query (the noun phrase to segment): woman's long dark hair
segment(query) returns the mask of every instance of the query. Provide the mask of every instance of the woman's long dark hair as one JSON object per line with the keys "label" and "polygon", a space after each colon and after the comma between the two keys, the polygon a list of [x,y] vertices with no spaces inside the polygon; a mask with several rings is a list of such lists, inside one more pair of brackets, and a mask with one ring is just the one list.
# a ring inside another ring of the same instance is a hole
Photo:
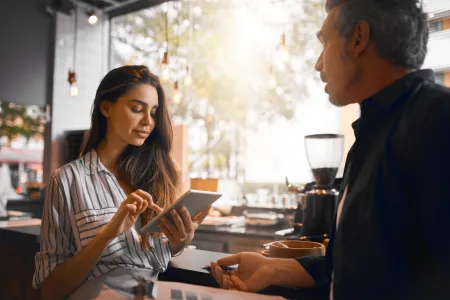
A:
{"label": "woman's long dark hair", "polygon": [[[97,90],[92,110],[91,127],[88,138],[83,148],[82,155],[88,153],[91,149],[96,148],[105,137],[107,129],[107,121],[100,110],[100,102],[107,101],[114,103],[131,88],[141,84],[147,84],[156,88],[159,107],[156,112],[154,129],[142,146],[128,145],[122,154],[117,158],[115,167],[120,180],[127,182],[134,190],[141,189],[151,194],[155,203],[164,209],[168,207],[175,200],[179,180],[179,176],[171,155],[172,148],[173,132],[164,91],[158,77],[151,73],[146,66],[125,66],[111,70],[103,79]],[[153,214],[148,208],[142,215],[141,223],[142,227],[149,222]],[[141,234],[141,243],[144,249],[150,249],[149,234]],[[152,234],[152,237],[160,237],[162,234]]]}

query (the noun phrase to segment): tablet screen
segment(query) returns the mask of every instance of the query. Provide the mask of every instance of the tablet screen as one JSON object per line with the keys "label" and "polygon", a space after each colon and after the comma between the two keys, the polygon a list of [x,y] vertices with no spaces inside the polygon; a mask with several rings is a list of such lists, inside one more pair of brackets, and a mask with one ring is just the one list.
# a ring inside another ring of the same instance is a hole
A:
{"label": "tablet screen", "polygon": [[161,213],[152,219],[147,225],[140,229],[140,232],[159,232],[161,231],[157,225],[158,225],[160,218],[164,216],[173,222],[172,216],[170,214],[170,210],[179,208],[184,205],[189,212],[192,218],[199,213],[206,209],[216,201],[222,196],[220,193],[211,192],[194,190],[189,190],[181,196],[172,204]]}

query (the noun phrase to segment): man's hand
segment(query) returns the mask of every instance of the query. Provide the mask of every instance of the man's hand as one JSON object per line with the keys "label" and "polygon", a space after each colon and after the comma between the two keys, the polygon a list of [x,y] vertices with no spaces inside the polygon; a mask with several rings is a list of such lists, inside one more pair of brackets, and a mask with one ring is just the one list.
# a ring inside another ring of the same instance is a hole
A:
{"label": "man's hand", "polygon": [[[227,289],[234,289],[249,292],[256,292],[275,283],[274,280],[274,270],[272,265],[273,259],[268,258],[256,253],[243,252],[238,254],[227,257],[211,263],[211,273],[221,287]],[[238,269],[230,272],[224,272],[219,266],[230,266],[238,264]]]}
{"label": "man's hand", "polygon": [[[257,292],[271,285],[279,285],[306,288],[310,288],[314,287],[315,283],[313,279],[300,263],[293,259],[268,258],[256,253],[243,252],[219,260],[215,263],[211,262],[211,273],[222,288],[227,289],[234,289],[247,292]],[[220,266],[232,266],[238,264],[238,269],[230,272],[223,272]]]}

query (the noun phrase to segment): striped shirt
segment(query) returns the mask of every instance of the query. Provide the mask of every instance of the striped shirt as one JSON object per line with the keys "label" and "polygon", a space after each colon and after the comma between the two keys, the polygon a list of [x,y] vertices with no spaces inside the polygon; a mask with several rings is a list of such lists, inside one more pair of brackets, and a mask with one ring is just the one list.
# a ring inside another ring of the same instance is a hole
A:
{"label": "striped shirt", "polygon": [[[71,258],[91,241],[99,230],[108,223],[117,211],[122,201],[127,197],[114,175],[103,166],[95,150],[91,150],[87,154],[55,171],[52,175],[47,190],[41,226],[40,245],[40,251],[35,256],[35,272],[33,280],[33,287],[38,288],[56,266]],[[140,226],[140,217],[136,226],[112,240],[96,264],[85,279],[86,281],[100,276],[118,267],[153,270],[157,272],[164,272],[170,260],[171,254],[167,238],[155,239],[150,240],[151,250],[144,250],[141,245],[137,230]]]}

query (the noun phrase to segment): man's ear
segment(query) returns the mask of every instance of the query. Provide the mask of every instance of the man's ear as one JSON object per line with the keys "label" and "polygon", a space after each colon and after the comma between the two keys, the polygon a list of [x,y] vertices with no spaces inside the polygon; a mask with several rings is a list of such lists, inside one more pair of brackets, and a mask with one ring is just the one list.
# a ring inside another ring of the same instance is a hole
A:
{"label": "man's ear", "polygon": [[357,23],[353,34],[351,43],[353,52],[354,52],[355,57],[357,57],[361,55],[368,47],[370,42],[370,26],[368,22],[366,21],[359,21]]}
{"label": "man's ear", "polygon": [[110,101],[102,101],[100,104],[100,111],[104,117],[108,119],[110,116],[112,104]]}

